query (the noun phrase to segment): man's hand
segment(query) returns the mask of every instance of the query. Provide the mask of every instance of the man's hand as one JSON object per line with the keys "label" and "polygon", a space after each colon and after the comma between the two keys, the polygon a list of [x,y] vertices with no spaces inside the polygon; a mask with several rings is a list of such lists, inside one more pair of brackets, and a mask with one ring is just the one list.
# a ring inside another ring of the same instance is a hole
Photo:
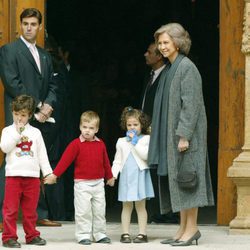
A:
{"label": "man's hand", "polygon": [[44,102],[40,109],[40,113],[42,113],[45,117],[46,115],[48,119],[51,115],[53,110],[53,109],[49,104],[45,103]]}
{"label": "man's hand", "polygon": [[47,119],[47,116],[40,112],[38,113],[36,113],[35,116],[36,120],[40,122],[40,123],[44,123]]}
{"label": "man's hand", "polygon": [[35,114],[35,116],[36,120],[40,122],[41,123],[47,122],[46,121],[50,116],[53,110],[53,108],[48,104],[44,103],[40,108],[39,112]]}

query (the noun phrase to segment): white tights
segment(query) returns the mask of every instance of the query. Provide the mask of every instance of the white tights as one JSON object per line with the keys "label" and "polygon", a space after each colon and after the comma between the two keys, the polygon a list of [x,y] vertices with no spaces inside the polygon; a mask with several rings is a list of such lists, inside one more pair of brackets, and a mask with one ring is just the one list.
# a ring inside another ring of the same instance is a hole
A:
{"label": "white tights", "polygon": [[[135,201],[135,206],[138,220],[139,230],[139,234],[143,234],[146,235],[147,217],[147,213],[145,205],[146,205],[146,201],[145,199],[140,201]],[[133,202],[123,202],[123,207],[121,217],[122,227],[123,233],[129,233],[130,222],[131,220],[131,216],[133,209]]]}

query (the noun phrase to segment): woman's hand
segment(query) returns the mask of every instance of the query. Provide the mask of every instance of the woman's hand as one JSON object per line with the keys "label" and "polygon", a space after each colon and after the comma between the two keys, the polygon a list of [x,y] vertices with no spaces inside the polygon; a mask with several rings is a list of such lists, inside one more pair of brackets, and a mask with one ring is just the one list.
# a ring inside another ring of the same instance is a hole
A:
{"label": "woman's hand", "polygon": [[188,149],[189,147],[189,141],[186,139],[182,137],[181,136],[178,144],[178,148],[179,152],[182,152]]}
{"label": "woman's hand", "polygon": [[137,132],[136,130],[129,130],[127,132],[126,131],[127,141],[131,141],[132,145],[134,145],[134,147],[137,143],[139,139],[139,135],[138,137]]}

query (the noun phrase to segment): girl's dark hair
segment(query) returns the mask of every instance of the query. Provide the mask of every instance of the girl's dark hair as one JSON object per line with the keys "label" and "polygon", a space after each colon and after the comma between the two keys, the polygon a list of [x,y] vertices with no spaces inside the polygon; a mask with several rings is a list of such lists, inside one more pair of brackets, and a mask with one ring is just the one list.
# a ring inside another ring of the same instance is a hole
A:
{"label": "girl's dark hair", "polygon": [[145,113],[138,109],[134,109],[133,107],[129,106],[127,107],[125,107],[122,112],[120,122],[120,127],[124,130],[126,131],[127,129],[127,120],[131,117],[138,119],[141,125],[142,134],[149,134],[150,132],[150,126],[151,122],[149,116],[145,114]]}

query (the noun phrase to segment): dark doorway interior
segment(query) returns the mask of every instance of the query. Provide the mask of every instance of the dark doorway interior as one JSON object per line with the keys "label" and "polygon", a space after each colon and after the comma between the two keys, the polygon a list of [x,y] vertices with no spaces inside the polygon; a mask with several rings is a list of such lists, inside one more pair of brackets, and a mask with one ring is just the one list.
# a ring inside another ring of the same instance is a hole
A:
{"label": "dark doorway interior", "polygon": [[[47,1],[47,14],[46,27],[48,34],[54,37],[60,45],[67,47],[70,51],[71,66],[77,76],[71,85],[75,90],[75,105],[71,109],[79,117],[81,112],[87,109],[94,109],[100,114],[102,123],[99,136],[103,138],[107,145],[111,162],[115,151],[115,145],[117,138],[123,134],[119,127],[119,117],[123,107],[130,105],[138,108],[144,76],[147,70],[143,56],[149,43],[153,40],[153,32],[162,25],[171,22],[180,22],[189,32],[192,39],[192,46],[190,56],[200,70],[203,80],[204,95],[208,119],[208,144],[212,178],[215,198],[217,191],[217,161],[218,139],[218,95],[219,83],[218,76],[219,68],[218,64],[219,58],[219,36],[218,32],[219,14],[219,1],[200,0],[110,0],[102,1],[98,0],[84,1],[73,0],[69,1],[63,0]],[[119,221],[120,205],[117,201],[116,189],[107,188],[107,219]],[[200,211],[205,215],[200,219],[200,223],[216,223],[216,208],[208,210],[207,208]]]}

